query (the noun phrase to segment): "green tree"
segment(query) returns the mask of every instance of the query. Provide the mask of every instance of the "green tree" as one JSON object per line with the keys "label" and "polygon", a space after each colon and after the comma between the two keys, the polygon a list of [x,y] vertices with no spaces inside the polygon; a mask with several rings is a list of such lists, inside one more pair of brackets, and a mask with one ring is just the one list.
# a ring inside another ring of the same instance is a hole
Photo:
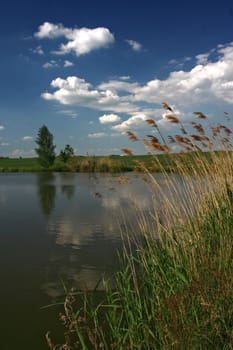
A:
{"label": "green tree", "polygon": [[45,125],[44,125],[39,129],[36,141],[38,148],[35,148],[36,154],[37,152],[39,162],[43,167],[47,168],[51,166],[54,162],[56,156],[55,151],[55,147],[56,147],[53,143],[53,136]]}
{"label": "green tree", "polygon": [[65,163],[74,155],[74,151],[72,147],[71,146],[67,144],[68,145],[66,145],[64,150],[61,150],[60,155],[60,157],[63,161]]}

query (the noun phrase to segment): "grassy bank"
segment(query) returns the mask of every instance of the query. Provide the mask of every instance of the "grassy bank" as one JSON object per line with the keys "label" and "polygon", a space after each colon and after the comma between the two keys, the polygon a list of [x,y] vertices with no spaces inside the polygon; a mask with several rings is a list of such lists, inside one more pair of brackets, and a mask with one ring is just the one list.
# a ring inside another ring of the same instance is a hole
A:
{"label": "grassy bank", "polygon": [[162,217],[155,208],[151,213],[152,227],[148,217],[139,215],[137,225],[142,233],[139,240],[131,229],[127,232],[128,240],[121,261],[122,267],[114,276],[114,287],[111,287],[108,281],[102,281],[105,290],[100,296],[94,292],[83,293],[67,289],[61,319],[64,325],[64,344],[55,348],[49,334],[47,338],[49,349],[109,349],[113,350],[140,349],[233,349],[233,195],[233,160],[231,152],[218,153],[213,152],[206,158],[197,152],[195,162],[190,162],[188,173],[185,163],[178,157],[175,165],[183,176],[185,192],[177,203],[177,197],[167,196],[168,190],[172,193],[177,189],[176,177],[170,177],[163,168],[159,169],[164,175],[163,186],[159,185],[149,171],[145,172],[145,180],[153,196],[159,195],[163,199],[160,204]]}
{"label": "grassy bank", "polygon": [[[152,172],[160,172],[161,170],[169,172],[174,171],[178,171],[177,163],[181,162],[185,163],[187,169],[192,167],[197,157],[197,152],[189,152],[191,153],[175,154],[141,155],[128,155],[120,156],[116,155],[112,156],[85,156],[73,157],[66,163],[62,162],[60,158],[56,158],[54,165],[48,169],[41,167],[37,158],[0,158],[0,172],[37,172],[46,171],[63,172],[61,171],[70,172],[107,172],[112,173],[132,171],[143,171],[146,169]],[[201,156],[206,162],[212,162],[212,152],[204,152],[200,155],[198,155],[198,160]]]}
{"label": "grassy bank", "polygon": [[[152,168],[156,171],[157,166],[153,155],[137,155],[139,156],[130,155],[120,156],[116,155],[114,156],[80,156],[71,158],[66,164],[59,158],[56,159],[54,165],[48,169],[43,169],[38,162],[37,158],[0,158],[0,172],[27,172],[48,171],[52,171],[83,172],[108,172],[113,173],[120,172],[133,171],[140,170],[140,164],[143,163],[147,168]],[[158,155],[158,158],[162,163],[167,164],[171,162],[166,155]]]}

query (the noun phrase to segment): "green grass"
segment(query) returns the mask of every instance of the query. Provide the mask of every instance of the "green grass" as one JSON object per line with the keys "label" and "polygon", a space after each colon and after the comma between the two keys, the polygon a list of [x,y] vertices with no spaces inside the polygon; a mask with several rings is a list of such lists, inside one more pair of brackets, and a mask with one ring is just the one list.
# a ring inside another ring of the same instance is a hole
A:
{"label": "green grass", "polygon": [[41,168],[37,160],[37,158],[0,158],[0,172],[14,172],[35,171],[39,171],[42,169]]}
{"label": "green grass", "polygon": [[[186,169],[191,168],[197,156],[197,152],[190,152],[192,153],[180,154],[168,154],[148,155],[130,155],[120,156],[116,155],[112,156],[83,156],[71,158],[67,163],[62,162],[60,158],[56,158],[54,165],[48,169],[41,167],[37,158],[0,158],[0,172],[37,172],[42,171],[89,172],[108,172],[112,173],[132,171],[143,171],[146,169],[152,172],[160,172],[162,169],[168,172],[173,171],[178,171],[177,162],[178,159],[186,164]],[[200,155],[207,161],[211,161],[211,152],[205,152]],[[199,154],[197,158],[201,158]]]}

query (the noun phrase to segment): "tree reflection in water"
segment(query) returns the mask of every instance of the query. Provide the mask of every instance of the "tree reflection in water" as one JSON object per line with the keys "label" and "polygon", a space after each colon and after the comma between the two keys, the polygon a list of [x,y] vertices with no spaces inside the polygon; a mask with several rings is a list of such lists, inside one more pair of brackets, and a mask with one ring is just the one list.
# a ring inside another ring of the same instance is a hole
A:
{"label": "tree reflection in water", "polygon": [[71,183],[75,181],[75,177],[74,174],[70,173],[69,172],[68,177],[66,173],[62,173],[60,174],[61,190],[62,192],[67,198],[69,200],[73,198],[75,193],[75,187],[73,183]]}
{"label": "tree reflection in water", "polygon": [[37,176],[38,196],[42,212],[47,217],[50,215],[53,210],[55,206],[56,188],[56,184],[54,183],[55,179],[55,177],[53,173],[38,173]]}

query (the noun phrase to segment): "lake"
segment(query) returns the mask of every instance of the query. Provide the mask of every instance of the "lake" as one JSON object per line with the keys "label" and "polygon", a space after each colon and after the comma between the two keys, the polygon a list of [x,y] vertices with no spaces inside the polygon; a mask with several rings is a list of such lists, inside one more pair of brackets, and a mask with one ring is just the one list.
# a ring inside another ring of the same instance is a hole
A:
{"label": "lake", "polygon": [[46,173],[34,174],[22,173],[14,174],[0,174],[0,201],[1,243],[0,248],[1,290],[1,349],[8,350],[14,349],[35,350],[47,349],[45,335],[47,331],[51,331],[51,335],[56,337],[62,330],[58,319],[59,307],[54,307],[42,310],[43,306],[62,300],[63,293],[62,280],[69,286],[82,290],[94,288],[103,274],[108,278],[118,266],[117,252],[121,250],[124,233],[127,221],[135,222],[135,217],[139,211],[147,212],[152,203],[145,184],[138,175],[132,174],[126,176],[96,175],[64,173],[58,174]]}
{"label": "lake", "polygon": [[[59,320],[59,314],[61,307],[56,306],[44,309],[44,306],[63,300],[64,293],[62,285],[62,281],[69,287],[74,287],[79,290],[93,290],[103,275],[109,279],[118,267],[118,254],[121,250],[123,242],[129,232],[140,235],[139,218],[148,218],[152,224],[152,228],[155,232],[153,216],[167,211],[162,206],[161,194],[155,185],[155,191],[151,192],[150,187],[143,179],[143,174],[131,174],[118,175],[102,174],[96,175],[65,173],[46,173],[32,174],[28,173],[6,174],[1,173],[0,178],[0,213],[1,231],[0,235],[1,303],[1,349],[8,350],[14,349],[35,350],[48,349],[44,335],[49,331],[55,342],[62,340],[63,329]],[[188,199],[182,177],[174,175],[176,185],[166,191],[166,179],[160,174],[155,174],[156,179],[168,200],[175,199],[175,207],[183,201],[177,201],[177,197]],[[166,219],[171,219],[166,213]],[[191,210],[192,204],[187,206]]]}

